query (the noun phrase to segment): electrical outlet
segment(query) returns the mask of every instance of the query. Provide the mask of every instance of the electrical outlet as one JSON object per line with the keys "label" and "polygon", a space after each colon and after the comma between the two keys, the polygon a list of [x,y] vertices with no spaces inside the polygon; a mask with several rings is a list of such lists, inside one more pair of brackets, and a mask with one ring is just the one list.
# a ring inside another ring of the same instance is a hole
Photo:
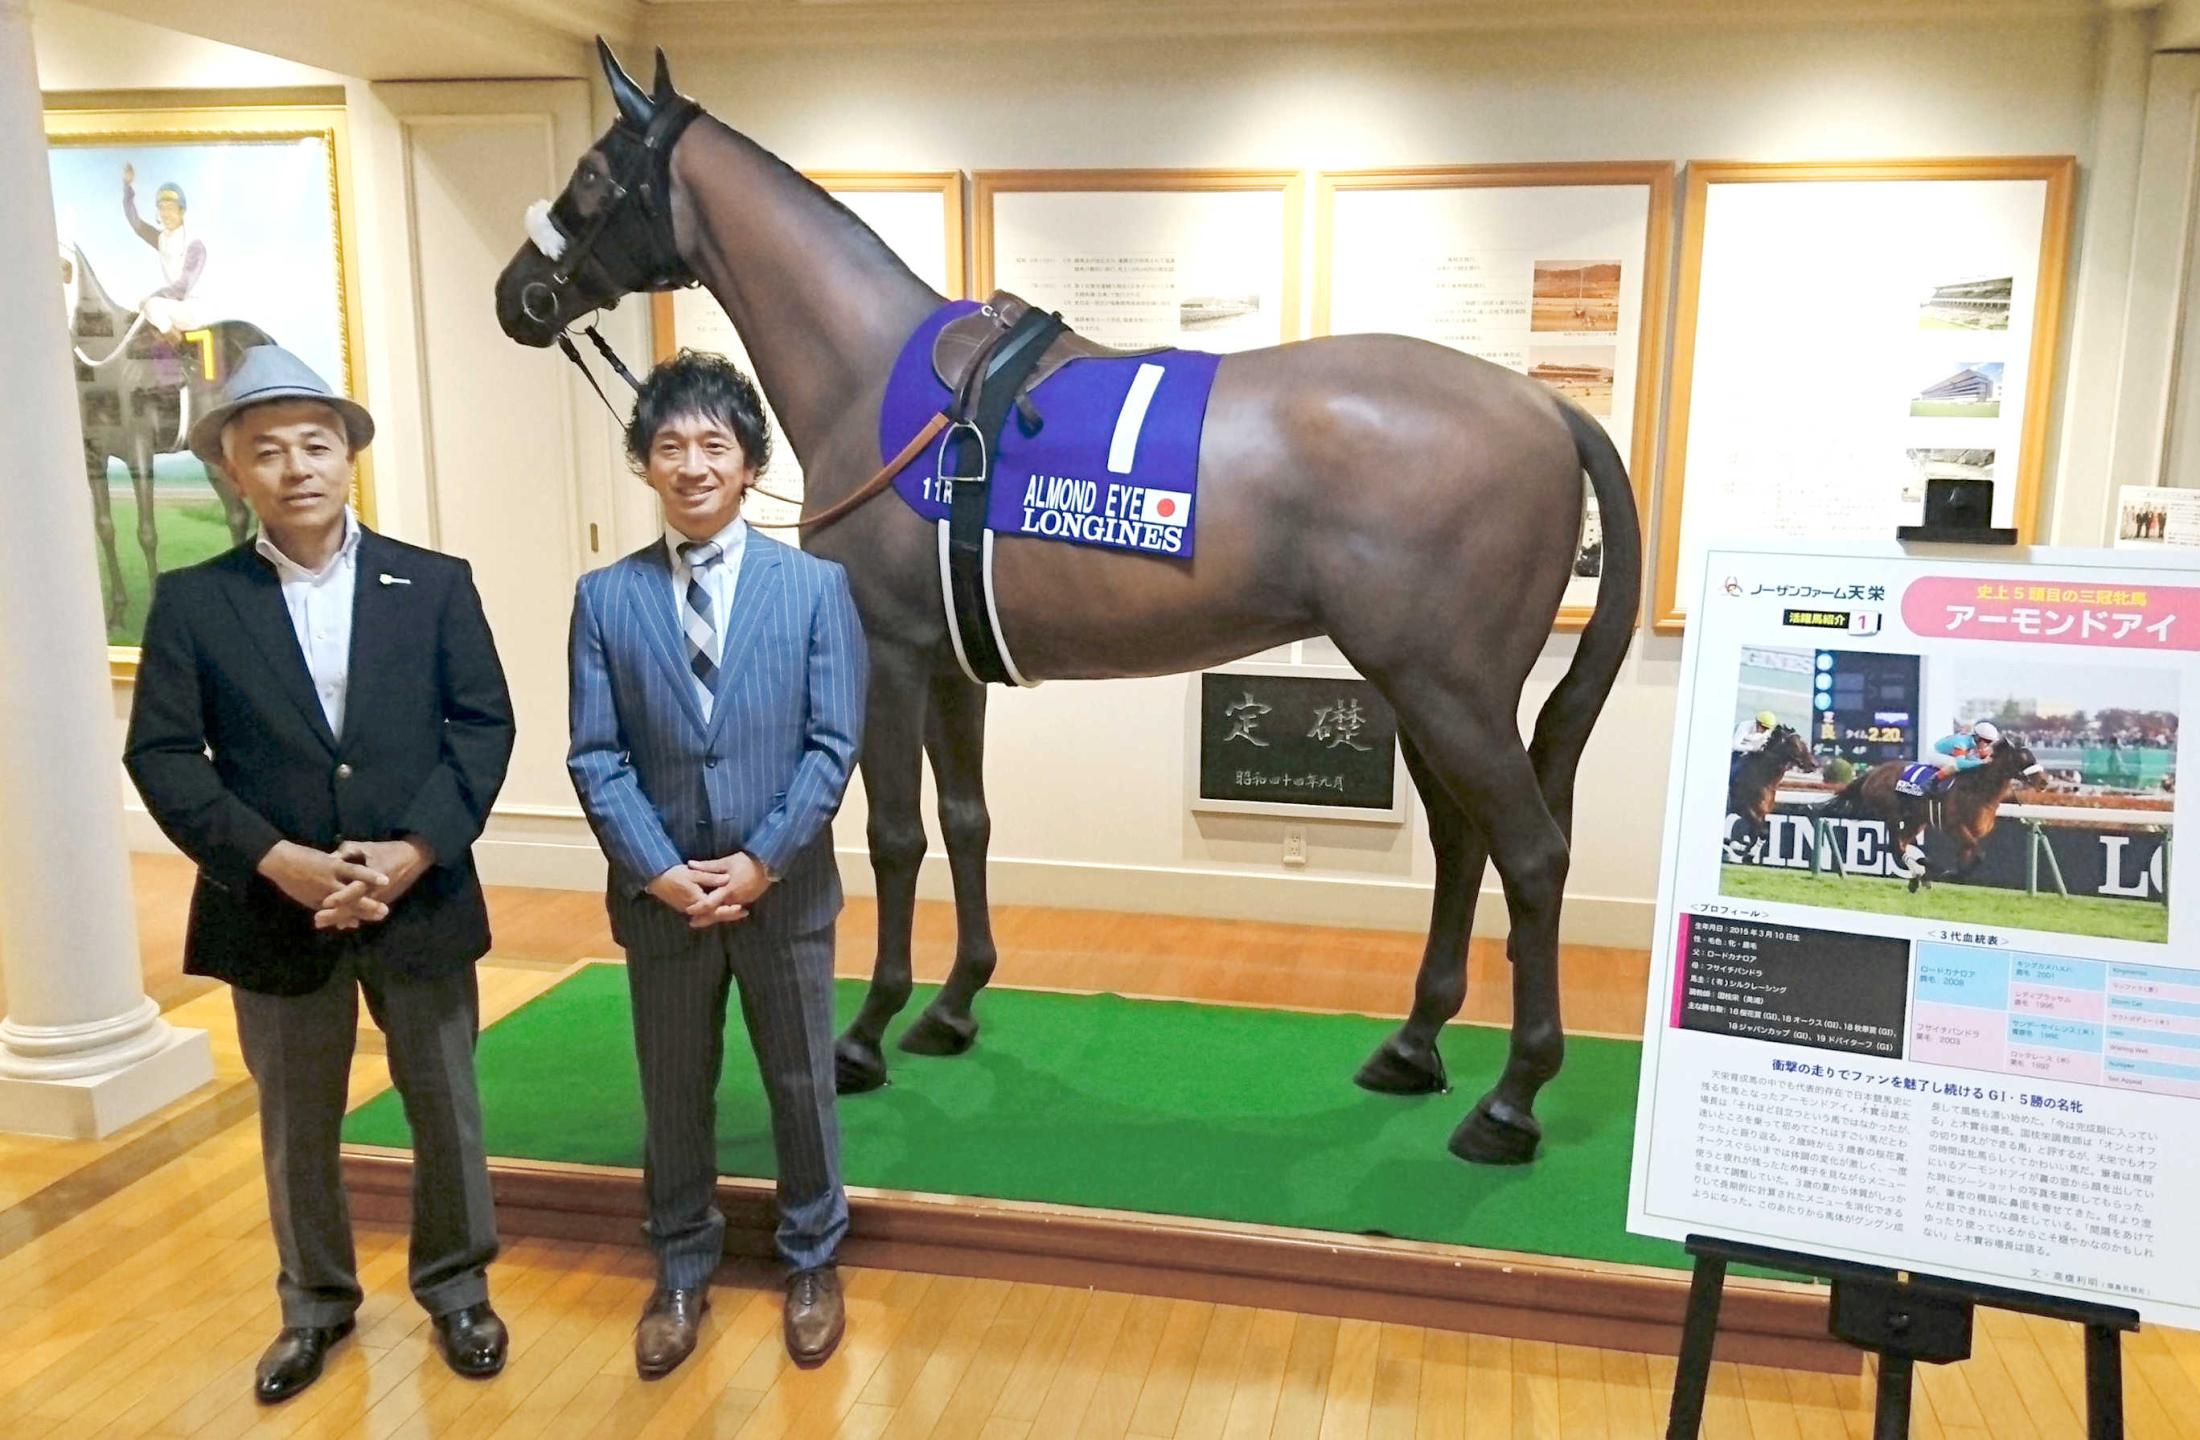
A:
{"label": "electrical outlet", "polygon": [[1304,866],[1307,862],[1306,831],[1304,825],[1289,825],[1284,828],[1282,861],[1287,866]]}

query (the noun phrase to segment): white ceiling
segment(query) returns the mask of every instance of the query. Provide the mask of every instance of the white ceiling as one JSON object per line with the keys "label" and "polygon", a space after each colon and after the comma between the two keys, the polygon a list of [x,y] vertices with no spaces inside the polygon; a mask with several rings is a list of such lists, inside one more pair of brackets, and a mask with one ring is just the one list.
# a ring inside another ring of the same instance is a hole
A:
{"label": "white ceiling", "polygon": [[2062,16],[2154,7],[2159,0],[1074,0],[79,0],[84,6],[329,71],[375,80],[589,75],[595,70],[589,40],[602,33],[628,52],[654,42],[674,51],[765,43],[835,44],[893,38],[982,38],[996,54],[1015,36],[1043,37],[1184,34],[1310,35],[1686,25],[1910,21],[1974,16],[1983,24],[2005,23],[2018,16]]}

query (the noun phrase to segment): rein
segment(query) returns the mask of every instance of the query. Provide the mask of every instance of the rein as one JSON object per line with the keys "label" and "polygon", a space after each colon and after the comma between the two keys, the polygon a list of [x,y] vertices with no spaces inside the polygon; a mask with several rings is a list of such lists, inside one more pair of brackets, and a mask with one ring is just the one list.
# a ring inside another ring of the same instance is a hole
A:
{"label": "rein", "polygon": [[[922,452],[949,424],[945,411],[934,415],[896,456],[851,494],[813,516],[789,522],[748,522],[760,529],[797,529],[814,531],[836,522],[887,488],[899,472]],[[583,375],[615,421],[623,426],[623,421],[574,344],[568,332],[560,330],[555,343]],[[583,332],[618,376],[638,392],[641,385],[592,323]],[[799,505],[798,501],[752,484],[755,492],[780,503]]]}
{"label": "rein", "polygon": [[[642,133],[639,146],[610,178],[610,202],[554,254],[538,241],[555,265],[547,285],[536,281],[521,301],[530,317],[547,324],[557,319],[563,293],[585,264],[596,263],[595,248],[628,202],[638,198],[650,219],[648,235],[653,268],[644,280],[625,289],[664,290],[693,285],[671,237],[670,151],[688,124],[703,112],[699,104],[684,98],[659,110]],[[791,522],[750,522],[759,528],[818,530],[840,519],[888,487],[896,475],[946,428],[949,418],[943,413],[935,416],[891,461],[850,495],[813,516]],[[581,373],[621,429],[627,425],[575,345],[569,326],[559,325],[554,343]],[[592,321],[581,330],[612,371],[638,393],[641,384]],[[782,504],[800,505],[793,499],[752,484],[754,491]],[[570,235],[554,218],[551,226]]]}

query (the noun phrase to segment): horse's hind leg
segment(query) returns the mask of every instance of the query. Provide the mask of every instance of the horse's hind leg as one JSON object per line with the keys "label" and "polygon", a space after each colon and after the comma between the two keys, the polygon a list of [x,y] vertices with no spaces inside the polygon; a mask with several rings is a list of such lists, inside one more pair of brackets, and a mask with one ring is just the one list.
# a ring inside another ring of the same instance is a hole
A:
{"label": "horse's hind leg", "polygon": [[[1426,674],[1376,676],[1398,710],[1402,727],[1415,735],[1430,768],[1487,839],[1505,891],[1510,921],[1508,955],[1513,965],[1514,1011],[1508,1060],[1496,1088],[1481,1098],[1452,1136],[1449,1148],[1464,1159],[1484,1163],[1521,1163],[1533,1158],[1541,1133],[1532,1108],[1539,1090],[1561,1069],[1564,1047],[1558,992],[1558,922],[1569,861],[1568,839],[1517,731],[1512,708],[1497,697],[1475,696],[1463,679],[1447,685]],[[1572,770],[1554,765],[1547,777],[1564,813],[1570,814]]]}
{"label": "horse's hind leg", "polygon": [[1443,1027],[1461,1010],[1466,992],[1467,948],[1489,845],[1434,773],[1412,738],[1401,729],[1400,742],[1405,761],[1426,810],[1437,867],[1429,934],[1418,972],[1412,1011],[1398,1030],[1381,1044],[1355,1075],[1355,1083],[1369,1090],[1399,1095],[1443,1092],[1450,1088],[1437,1042]]}
{"label": "horse's hind leg", "polygon": [[921,760],[927,700],[925,656],[906,646],[874,643],[861,766],[868,809],[867,834],[877,891],[877,947],[871,984],[859,1013],[836,1043],[837,1088],[842,1094],[872,1090],[886,1083],[887,1071],[881,1047],[885,1028],[907,1003],[912,987],[910,947],[916,879],[927,847],[920,812]]}
{"label": "horse's hind leg", "polygon": [[997,952],[991,928],[985,875],[991,823],[983,786],[986,689],[953,669],[934,674],[925,740],[939,792],[939,817],[950,866],[957,916],[957,945],[952,970],[940,993],[906,1030],[898,1044],[906,1052],[930,1055],[956,1055],[970,1048],[979,1029],[972,1005],[995,971]]}

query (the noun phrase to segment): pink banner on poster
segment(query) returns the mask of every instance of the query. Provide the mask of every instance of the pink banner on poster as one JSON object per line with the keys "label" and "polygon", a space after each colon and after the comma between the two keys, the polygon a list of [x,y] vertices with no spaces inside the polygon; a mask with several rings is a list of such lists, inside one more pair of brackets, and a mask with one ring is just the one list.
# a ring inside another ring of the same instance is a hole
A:
{"label": "pink banner on poster", "polygon": [[2118,586],[2047,581],[1992,581],[1933,575],[1911,583],[1901,596],[1904,623],[1919,637],[2062,644],[2098,648],[2174,651],[2200,651],[2200,588],[2156,585]]}

